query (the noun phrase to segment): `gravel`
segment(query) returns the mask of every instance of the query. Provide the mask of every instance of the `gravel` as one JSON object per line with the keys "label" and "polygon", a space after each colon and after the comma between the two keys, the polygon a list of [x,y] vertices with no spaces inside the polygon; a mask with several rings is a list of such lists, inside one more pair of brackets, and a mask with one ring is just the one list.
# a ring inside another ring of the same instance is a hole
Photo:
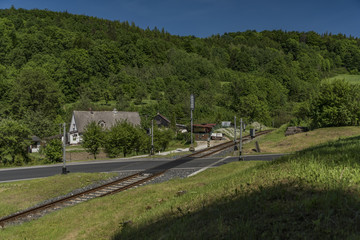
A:
{"label": "gravel", "polygon": [[174,178],[185,178],[192,173],[198,170],[199,169],[171,169],[167,171],[162,175],[158,177],[147,183],[148,184],[159,183],[164,182],[170,180]]}

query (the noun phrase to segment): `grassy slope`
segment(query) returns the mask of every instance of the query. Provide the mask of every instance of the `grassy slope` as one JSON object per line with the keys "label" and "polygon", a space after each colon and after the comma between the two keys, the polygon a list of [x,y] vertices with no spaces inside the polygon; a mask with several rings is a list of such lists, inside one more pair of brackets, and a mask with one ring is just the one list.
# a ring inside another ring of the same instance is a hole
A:
{"label": "grassy slope", "polygon": [[360,75],[355,75],[345,74],[341,74],[336,76],[328,79],[331,80],[329,81],[338,79],[342,80],[343,79],[349,82],[349,83],[356,84],[360,84]]}
{"label": "grassy slope", "polygon": [[107,179],[115,175],[115,173],[107,174],[106,173],[92,174],[79,173],[75,174],[71,174],[65,175],[58,175],[51,177],[33,180],[4,183],[0,183],[0,218],[2,217],[33,206],[48,199],[67,194],[73,190],[89,185],[98,181]]}
{"label": "grassy slope", "polygon": [[[298,151],[312,146],[346,137],[356,136],[360,135],[360,127],[350,127],[324,128],[285,137],[286,126],[285,125],[280,128],[269,134],[260,137],[256,139],[259,143],[262,153],[288,153]],[[249,142],[251,143],[244,144],[244,154],[254,153],[253,149],[255,148],[255,141]]]}
{"label": "grassy slope", "polygon": [[[50,214],[38,220],[27,223],[20,226],[10,227],[0,232],[0,238],[9,239],[75,239],[198,239],[228,239],[235,238],[252,239],[256,238],[271,239],[277,238],[282,239],[322,239],[330,237],[340,239],[355,237],[360,237],[360,167],[358,157],[360,153],[359,137],[347,138],[314,147],[269,163],[241,162],[231,163],[215,169],[211,169],[193,177],[182,180],[178,179],[164,183],[142,187],[112,196],[94,200]],[[178,196],[177,192],[185,190],[185,194]]]}

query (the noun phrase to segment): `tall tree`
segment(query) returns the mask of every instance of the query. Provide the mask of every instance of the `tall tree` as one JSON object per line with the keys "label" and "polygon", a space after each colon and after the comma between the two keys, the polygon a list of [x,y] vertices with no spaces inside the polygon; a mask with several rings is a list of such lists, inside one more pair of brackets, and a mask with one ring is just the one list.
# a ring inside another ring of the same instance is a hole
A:
{"label": "tall tree", "polygon": [[62,95],[57,84],[53,81],[46,71],[41,68],[37,68],[33,69],[23,69],[20,73],[16,80],[12,89],[11,100],[11,112],[14,117],[22,119],[27,111],[37,112],[41,112],[51,118],[55,119],[57,115],[61,113],[62,109],[61,108],[63,101]]}
{"label": "tall tree", "polygon": [[27,161],[27,149],[30,144],[30,137],[29,139],[30,132],[28,128],[22,123],[18,121],[10,119],[2,119],[0,122],[0,155],[4,163],[6,156],[10,155],[11,159],[11,163],[15,163],[15,156],[20,155]]}
{"label": "tall tree", "polygon": [[137,138],[136,129],[131,124],[126,121],[122,121],[124,122],[117,122],[113,127],[112,125],[111,129],[106,132],[105,145],[104,143],[105,149],[105,150],[109,155],[111,157],[115,157],[119,156],[121,152],[123,153],[124,157],[133,150],[136,144]]}
{"label": "tall tree", "polygon": [[44,150],[44,153],[48,161],[53,162],[61,162],[62,160],[63,153],[61,152],[63,151],[62,142],[60,139],[54,139],[47,143],[47,144]]}
{"label": "tall tree", "polygon": [[100,153],[100,149],[103,144],[104,139],[104,135],[102,129],[101,125],[100,127],[96,122],[92,122],[87,125],[83,134],[83,140],[82,145],[86,150],[88,153],[93,154],[93,155],[96,160],[96,154]]}

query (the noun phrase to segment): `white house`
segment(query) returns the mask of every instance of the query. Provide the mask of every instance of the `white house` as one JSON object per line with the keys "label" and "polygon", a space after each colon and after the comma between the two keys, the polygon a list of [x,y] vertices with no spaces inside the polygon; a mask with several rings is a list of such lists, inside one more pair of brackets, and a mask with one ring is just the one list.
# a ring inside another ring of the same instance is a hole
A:
{"label": "white house", "polygon": [[105,129],[111,128],[116,122],[127,121],[135,126],[139,126],[141,121],[140,117],[138,112],[126,112],[118,111],[115,109],[112,111],[74,111],[72,117],[69,132],[69,138],[68,140],[70,144],[77,144],[81,143],[82,139],[82,135],[87,125],[92,122],[95,122]]}

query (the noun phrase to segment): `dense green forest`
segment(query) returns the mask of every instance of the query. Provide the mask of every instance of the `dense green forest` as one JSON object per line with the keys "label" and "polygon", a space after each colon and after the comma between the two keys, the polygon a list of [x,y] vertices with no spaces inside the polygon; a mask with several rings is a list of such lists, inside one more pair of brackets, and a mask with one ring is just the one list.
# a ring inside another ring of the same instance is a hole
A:
{"label": "dense green forest", "polygon": [[[319,120],[315,125],[320,126],[357,124],[360,113],[359,106],[353,104],[350,109],[346,109],[342,96],[351,96],[345,99],[355,101],[351,93],[343,94],[343,90],[354,91],[344,82],[330,83],[325,87],[321,80],[339,73],[357,74],[360,70],[360,39],[338,35],[326,34],[320,35],[314,32],[252,31],[229,33],[203,38],[174,36],[162,29],[141,29],[133,23],[106,20],[80,15],[42,10],[11,9],[0,10],[0,118],[9,118],[23,122],[32,134],[42,137],[52,135],[58,131],[58,124],[69,119],[72,110],[110,110],[115,106],[120,111],[139,111],[143,119],[149,118],[158,112],[180,123],[189,124],[189,97],[192,92],[196,97],[196,108],[194,118],[196,123],[230,120],[236,115],[250,121],[256,121],[277,126],[290,120],[297,121]],[[347,119],[332,124],[331,109],[339,115],[344,110],[347,114]],[[326,100],[337,96],[337,106],[326,107]],[[327,90],[335,89],[340,86],[339,95],[330,94],[327,99]],[[322,121],[324,117],[329,117],[329,121]]]}

